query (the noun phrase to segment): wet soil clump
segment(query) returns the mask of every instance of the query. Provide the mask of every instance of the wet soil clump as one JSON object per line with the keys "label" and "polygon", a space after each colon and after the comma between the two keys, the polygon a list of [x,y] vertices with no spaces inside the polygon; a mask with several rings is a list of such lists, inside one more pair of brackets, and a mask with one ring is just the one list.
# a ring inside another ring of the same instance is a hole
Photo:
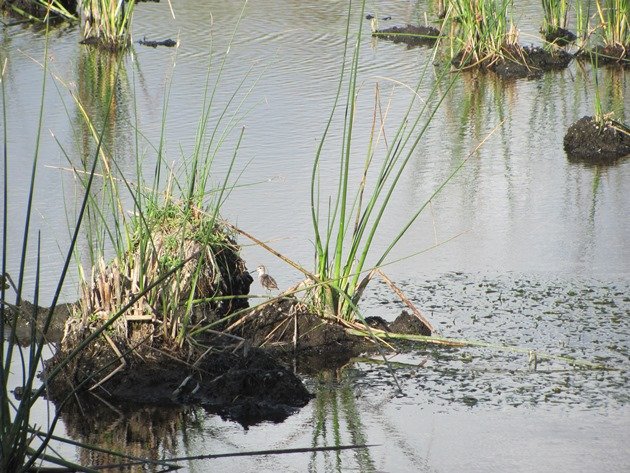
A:
{"label": "wet soil clump", "polygon": [[[261,305],[234,325],[231,332],[250,341],[253,346],[264,348],[281,359],[297,361],[301,372],[313,372],[321,369],[342,366],[351,359],[367,351],[373,351],[377,349],[376,343],[368,337],[356,336],[348,334],[345,325],[336,320],[326,319],[309,311],[307,306],[292,297],[286,297],[267,304]],[[388,332],[428,335],[432,332],[417,318],[404,312],[395,321],[390,323],[379,317],[370,317],[365,320],[371,328]],[[357,327],[364,326],[359,321]]]}
{"label": "wet soil clump", "polygon": [[610,45],[606,46],[600,45],[600,46],[584,52],[580,55],[580,57],[602,66],[619,65],[625,69],[630,67],[630,44],[626,47],[619,45]]}
{"label": "wet soil clump", "polygon": [[458,69],[465,69],[478,68],[482,70],[488,70],[493,72],[503,79],[534,78],[540,77],[544,72],[554,70],[561,70],[567,67],[574,57],[570,54],[563,50],[549,51],[540,47],[529,47],[512,46],[504,48],[501,56],[485,59],[480,62],[472,63],[469,55],[462,51],[450,62]]}
{"label": "wet soil clump", "polygon": [[[127,408],[146,405],[169,406],[198,405],[211,412],[246,426],[268,420],[280,422],[308,403],[312,396],[297,377],[263,351],[256,349],[211,348],[208,352],[186,356],[182,351],[168,351],[145,346],[130,351],[124,349],[120,340],[114,341],[123,356],[119,357],[110,344],[101,338],[84,350],[57,376],[49,380],[48,398],[60,404],[72,390],[77,390],[76,405],[68,407],[93,410],[104,407],[106,403]],[[62,361],[67,353],[60,351],[47,363],[44,377],[50,374]],[[107,378],[116,368],[122,366],[122,370]]]}
{"label": "wet soil clump", "polygon": [[570,126],[564,138],[564,148],[569,160],[598,164],[612,163],[621,158],[630,156],[630,128],[620,123],[613,121],[607,121],[602,125],[596,121],[593,117],[585,116]]}
{"label": "wet soil clump", "polygon": [[390,28],[374,31],[371,36],[385,39],[397,43],[403,43],[411,47],[414,46],[433,46],[440,35],[440,31],[434,27],[408,25],[404,26],[395,26]]}
{"label": "wet soil clump", "polygon": [[[188,215],[174,204],[155,210],[145,225],[151,229],[151,244],[141,245],[144,226],[131,236],[131,249],[106,264],[101,257],[93,268],[91,277],[81,283],[81,297],[73,307],[57,352],[47,365],[43,377],[47,380],[51,400],[59,402],[76,392],[80,403],[90,403],[85,399],[98,396],[103,404],[170,405],[197,405],[247,425],[264,420],[281,420],[309,401],[310,395],[299,378],[262,351],[253,349],[246,340],[225,336],[221,331],[226,327],[228,315],[249,307],[247,297],[233,297],[247,295],[253,280],[239,254],[239,248],[231,234],[199,211]],[[196,301],[192,308],[186,303],[188,299]]]}
{"label": "wet soil clump", "polygon": [[573,43],[578,37],[572,32],[566,29],[562,28],[557,28],[546,32],[543,32],[543,36],[548,43],[554,44],[558,46],[567,46]]}

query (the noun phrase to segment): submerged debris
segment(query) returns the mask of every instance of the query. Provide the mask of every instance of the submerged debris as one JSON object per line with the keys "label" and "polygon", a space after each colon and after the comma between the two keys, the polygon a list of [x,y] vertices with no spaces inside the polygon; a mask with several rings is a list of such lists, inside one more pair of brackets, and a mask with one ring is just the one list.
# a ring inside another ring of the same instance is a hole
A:
{"label": "submerged debris", "polygon": [[146,40],[146,38],[141,39],[137,42],[141,45],[148,46],[148,47],[157,48],[158,46],[173,47],[177,46],[178,42],[172,39],[161,40],[159,41]]}
{"label": "submerged debris", "polygon": [[407,25],[405,26],[395,26],[387,29],[377,30],[372,33],[372,36],[399,43],[404,43],[410,46],[432,46],[440,36],[440,31],[434,27]]}

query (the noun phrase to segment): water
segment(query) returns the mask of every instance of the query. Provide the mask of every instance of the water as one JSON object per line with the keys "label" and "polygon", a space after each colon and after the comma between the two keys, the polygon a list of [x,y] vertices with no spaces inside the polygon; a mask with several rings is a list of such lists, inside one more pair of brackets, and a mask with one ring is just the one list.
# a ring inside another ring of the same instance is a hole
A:
{"label": "water", "polygon": [[[619,370],[610,372],[574,371],[562,363],[541,361],[536,372],[530,369],[526,355],[488,349],[418,349],[394,358],[404,397],[400,397],[389,372],[373,362],[357,363],[340,372],[306,380],[319,397],[281,425],[258,425],[246,430],[199,411],[144,413],[130,419],[123,416],[93,427],[95,431],[120,433],[114,447],[152,457],[360,442],[380,445],[368,451],[190,462],[190,471],[222,470],[293,471],[557,471],[627,471],[630,412],[628,408],[630,229],[630,160],[605,168],[568,163],[561,142],[568,125],[592,111],[594,88],[591,68],[576,65],[538,80],[501,83],[489,77],[457,77],[410,162],[383,223],[375,249],[382,248],[469,153],[471,157],[415,223],[391,256],[386,270],[445,336],[470,338],[610,364]],[[74,92],[94,117],[102,113],[98,90],[116,84],[115,131],[105,142],[125,173],[135,173],[135,125],[148,140],[140,140],[141,167],[151,173],[156,153],[147,143],[159,144],[166,83],[171,83],[165,132],[166,155],[177,167],[192,153],[211,49],[215,52],[210,77],[214,79],[241,10],[239,2],[173,2],[176,19],[171,18],[167,2],[139,5],[134,22],[135,39],[179,38],[179,49],[135,47],[115,79],[109,76],[112,65],[96,59],[78,44],[76,28],[57,29],[51,36],[33,227],[42,231],[43,300],[53,292],[69,239],[68,225],[79,201],[76,181],[66,169],[94,152],[70,92]],[[309,189],[313,158],[333,102],[341,63],[347,2],[278,2],[260,0],[247,5],[220,79],[216,111],[237,91],[234,127],[216,160],[217,182],[227,168],[240,127],[246,127],[236,166],[240,184],[223,207],[223,216],[308,268],[313,263]],[[7,58],[6,93],[9,159],[9,272],[16,274],[42,87],[45,35],[30,28],[12,27],[1,31],[0,58]],[[376,83],[384,109],[391,100],[386,132],[391,137],[411,94],[426,63],[433,61],[431,50],[371,41],[364,24],[356,150],[358,175],[371,124]],[[629,84],[627,72],[600,70],[604,106],[627,118]],[[251,269],[263,263],[282,288],[294,284],[300,275],[263,250],[242,240],[244,257]],[[368,11],[394,17],[386,26],[422,18],[427,2],[368,2]],[[383,286],[374,284],[363,305],[367,314],[392,318],[403,308]],[[522,1],[516,16],[523,43],[537,43],[539,3]],[[334,126],[321,169],[326,176],[335,175],[340,130]],[[418,91],[426,98],[440,69],[430,68]],[[70,301],[77,295],[72,275],[63,296]],[[323,195],[334,191],[333,179],[323,179]],[[87,236],[81,235],[80,252],[87,254]],[[33,289],[34,274],[27,276],[27,294]]]}

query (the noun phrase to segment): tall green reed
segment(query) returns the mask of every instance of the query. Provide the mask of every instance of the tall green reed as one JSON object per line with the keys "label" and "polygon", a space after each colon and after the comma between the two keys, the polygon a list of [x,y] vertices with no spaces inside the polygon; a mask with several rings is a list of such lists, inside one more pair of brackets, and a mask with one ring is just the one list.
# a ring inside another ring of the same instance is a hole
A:
{"label": "tall green reed", "polygon": [[455,57],[459,57],[458,62],[461,67],[471,66],[493,61],[497,58],[502,56],[506,49],[517,45],[517,35],[516,30],[510,18],[510,12],[512,5],[512,0],[450,0],[452,20],[455,33],[453,40],[455,44],[453,48]]}
{"label": "tall green reed", "polygon": [[590,21],[590,1],[585,5],[583,1],[578,1],[575,3],[576,21],[576,32],[578,40],[578,44],[581,49],[585,49],[588,43],[588,40],[591,34]]}
{"label": "tall green reed", "polygon": [[126,48],[130,43],[130,31],[132,18],[136,0],[81,0],[80,7],[83,24],[83,34],[86,40],[90,40],[107,49],[116,50],[121,50]]}
{"label": "tall green reed", "polygon": [[[455,79],[455,75],[446,80],[448,72],[445,68],[420,104],[419,91],[429,66],[428,61],[408,106],[389,141],[384,140],[385,121],[378,123],[378,98],[376,105],[372,130],[368,138],[362,174],[354,183],[355,158],[355,122],[358,118],[359,89],[358,85],[362,32],[361,27],[353,40],[351,32],[351,19],[358,9],[360,18],[364,17],[365,2],[360,2],[360,7],[355,9],[349,2],[343,63],[336,95],[332,110],[316,152],[311,179],[311,211],[315,245],[315,283],[308,291],[308,298],[321,315],[349,321],[358,316],[358,302],[370,278],[370,268],[382,265],[392,250],[429,203],[424,203],[398,232],[390,236],[389,243],[380,254],[373,255],[376,237],[381,223],[407,165],[411,161],[441,102]],[[322,177],[320,170],[324,160],[324,149],[331,127],[337,126],[336,117],[341,109],[343,113],[341,148],[338,157],[337,191],[333,196],[321,196],[320,183],[321,179],[331,180],[330,176]],[[377,154],[384,141],[385,146],[384,157]]]}
{"label": "tall green reed", "polygon": [[543,16],[542,28],[539,30],[546,36],[551,35],[558,32],[561,28],[566,30],[567,24],[567,20],[569,12],[569,4],[568,0],[542,0]]}
{"label": "tall green reed", "polygon": [[[102,259],[106,247],[113,247],[115,254],[139,271],[138,284],[116,305],[111,307],[101,324],[77,345],[64,353],[64,358],[46,373],[46,382],[53,381],[71,361],[104,333],[115,327],[139,304],[156,301],[155,306],[180,310],[176,324],[163,326],[173,339],[180,339],[187,334],[187,318],[197,301],[193,290],[175,299],[167,291],[174,284],[179,288],[184,268],[192,267],[188,278],[199,278],[207,263],[214,264],[221,258],[215,254],[205,257],[197,252],[182,255],[178,251],[191,232],[204,246],[211,246],[218,253],[235,245],[220,225],[220,208],[230,192],[231,173],[243,134],[238,128],[238,121],[243,118],[244,103],[253,86],[241,93],[251,74],[246,75],[216,122],[210,122],[210,113],[216,109],[214,100],[227,59],[226,53],[213,80],[209,65],[200,124],[192,158],[193,165],[185,170],[182,182],[167,165],[163,143],[166,124],[162,124],[160,144],[154,148],[158,155],[152,181],[147,180],[141,169],[142,157],[138,151],[135,183],[128,179],[110,154],[116,138],[110,128],[117,128],[116,112],[120,107],[116,93],[120,88],[120,76],[126,74],[121,64],[125,56],[112,56],[95,50],[87,52],[106,59],[105,63],[91,55],[84,63],[82,72],[94,65],[94,74],[80,75],[86,81],[95,81],[84,90],[72,95],[79,117],[74,123],[82,126],[81,141],[92,138],[95,144],[84,149],[91,158],[75,165],[59,141],[59,146],[75,169],[75,175],[83,190],[80,207],[70,229],[70,243],[55,293],[43,323],[37,324],[39,297],[39,265],[35,270],[34,308],[32,315],[21,309],[24,276],[29,270],[26,261],[37,170],[48,69],[44,61],[44,81],[29,195],[26,206],[24,232],[15,303],[9,303],[3,277],[0,306],[0,375],[2,394],[0,401],[0,426],[1,430],[0,471],[26,471],[43,460],[77,471],[94,471],[45,453],[64,403],[74,396],[73,390],[61,404],[48,426],[43,429],[34,427],[31,413],[34,403],[44,396],[47,384],[36,387],[37,371],[42,363],[48,333],[67,273],[77,252],[77,246],[85,221],[91,216],[91,229],[101,240],[99,246],[91,255],[93,264]],[[8,188],[8,127],[3,75],[2,81],[4,145],[2,272],[7,270],[7,235],[15,232],[7,218],[8,199],[11,194]],[[155,252],[157,233],[164,232],[165,221],[175,228],[178,236],[172,240],[175,258],[164,262],[157,273],[147,271],[149,255]],[[236,129],[237,144],[230,157],[229,171],[218,187],[210,189],[212,164]],[[8,392],[9,373],[15,359],[23,360],[21,364],[24,392],[21,400],[13,403]],[[19,319],[26,317],[32,328],[31,344],[26,357],[13,332]],[[130,261],[130,253],[142,248],[140,260]],[[104,202],[112,206],[114,221],[109,220]],[[96,382],[95,375],[75,387],[81,390],[88,381]],[[132,202],[132,216],[127,211],[126,198]],[[143,135],[136,127],[136,141]],[[169,97],[166,92],[164,118]],[[190,221],[204,221],[197,226]]]}
{"label": "tall green reed", "polygon": [[[47,60],[43,67],[43,77],[39,118],[36,129],[35,147],[28,196],[24,211],[25,218],[14,303],[9,303],[5,285],[0,285],[1,296],[0,307],[0,384],[2,392],[0,398],[0,470],[9,472],[32,471],[44,461],[75,471],[94,471],[67,461],[46,451],[59,418],[59,412],[54,415],[46,427],[36,427],[32,415],[34,404],[43,398],[47,387],[46,381],[38,386],[37,374],[42,364],[45,349],[48,345],[48,334],[77,241],[93,179],[98,149],[102,142],[102,132],[90,170],[80,210],[74,223],[71,237],[62,269],[48,310],[41,311],[39,294],[40,276],[40,236],[38,232],[36,262],[34,270],[35,283],[32,306],[23,304],[23,287],[25,278],[30,269],[26,263],[32,229],[31,217],[33,212],[36,191],[35,184],[39,159],[39,147],[44,111],[44,99],[46,94]],[[8,200],[12,194],[9,190],[9,162],[7,106],[4,85],[4,68],[0,80],[2,88],[4,141],[3,152],[3,182],[2,273],[6,276],[8,235],[20,233],[7,218]],[[30,343],[27,349],[22,348],[16,336],[16,329],[20,320],[26,320],[30,329]],[[12,375],[18,378],[22,385],[22,395],[14,402],[7,389]],[[58,371],[81,351],[79,347],[57,366]],[[53,379],[59,371],[48,375],[47,381]],[[100,335],[101,331],[97,331],[94,336]],[[47,57],[47,47],[43,57]]]}
{"label": "tall green reed", "polygon": [[555,32],[560,28],[566,28],[569,5],[568,0],[542,0],[543,14],[543,20],[542,33],[551,33]]}
{"label": "tall green reed", "polygon": [[599,32],[601,36],[605,46],[614,46],[626,49],[630,48],[630,0],[596,0],[596,7],[600,22]]}

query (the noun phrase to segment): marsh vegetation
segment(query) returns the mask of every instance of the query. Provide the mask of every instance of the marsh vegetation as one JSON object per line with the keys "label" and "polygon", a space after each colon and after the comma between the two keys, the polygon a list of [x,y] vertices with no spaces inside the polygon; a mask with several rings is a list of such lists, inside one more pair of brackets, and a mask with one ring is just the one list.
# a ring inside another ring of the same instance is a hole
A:
{"label": "marsh vegetation", "polygon": [[[157,470],[180,467],[191,455],[208,462],[212,456],[189,450],[188,435],[199,441],[210,432],[225,448],[287,453],[285,436],[302,438],[308,446],[295,467],[417,470],[430,460],[407,448],[397,409],[415,420],[419,403],[441,411],[503,413],[503,407],[528,405],[534,418],[561,416],[573,406],[593,408],[596,421],[609,423],[611,447],[623,423],[601,416],[597,406],[626,405],[628,323],[623,240],[629,224],[616,218],[627,194],[627,159],[576,165],[562,153],[561,129],[593,107],[601,124],[614,123],[623,140],[630,136],[623,126],[627,80],[621,56],[610,70],[571,60],[578,48],[601,57],[599,46],[627,44],[627,3],[531,2],[537,14],[526,26],[531,38],[567,26],[567,19],[582,25],[575,48],[554,38],[528,48],[520,46],[523,18],[509,1],[469,2],[452,0],[435,6],[419,2],[409,11],[392,2],[376,5],[350,1],[343,16],[318,4],[280,11],[273,3],[225,5],[200,19],[201,4],[182,6],[184,27],[174,49],[135,51],[129,32],[133,13],[135,34],[178,36],[168,6],[118,2],[117,9],[94,10],[95,1],[79,4],[82,21],[33,31],[19,23],[4,27],[20,33],[3,40],[3,257],[1,289],[2,471],[19,471],[44,463],[88,471],[95,457]],[[517,63],[532,71],[523,55],[542,51],[571,56],[570,73],[524,74],[534,80],[501,82],[479,72]],[[365,16],[408,25],[440,26],[440,34],[429,34],[433,48],[407,49],[381,41],[418,33],[413,30],[381,30]],[[278,282],[279,291],[259,286],[249,271],[263,262]],[[49,448],[70,449],[55,433],[61,427],[81,442],[79,458]],[[20,78],[37,70],[36,107],[24,98]],[[396,459],[362,447],[384,433]],[[50,340],[63,301],[69,302],[62,338]],[[248,438],[230,431],[214,414],[238,422],[253,433]],[[44,429],[37,405],[54,399],[56,410]],[[31,344],[23,348],[14,331],[21,319]],[[104,48],[77,46],[79,37],[99,38]],[[521,418],[500,434],[520,439]],[[108,442],[93,434],[99,429],[117,433]],[[559,282],[538,276],[540,271],[558,274]],[[49,232],[62,256],[54,260]],[[581,279],[595,269],[603,280]],[[279,49],[275,57],[264,56],[270,44]],[[437,461],[452,470],[454,456]],[[629,460],[620,448],[615,457],[620,464]],[[308,25],[290,34],[285,30],[296,23]],[[138,413],[151,417],[145,430]],[[477,276],[489,268],[500,276]],[[287,432],[294,421],[302,434]],[[275,24],[293,14],[283,29]]]}

